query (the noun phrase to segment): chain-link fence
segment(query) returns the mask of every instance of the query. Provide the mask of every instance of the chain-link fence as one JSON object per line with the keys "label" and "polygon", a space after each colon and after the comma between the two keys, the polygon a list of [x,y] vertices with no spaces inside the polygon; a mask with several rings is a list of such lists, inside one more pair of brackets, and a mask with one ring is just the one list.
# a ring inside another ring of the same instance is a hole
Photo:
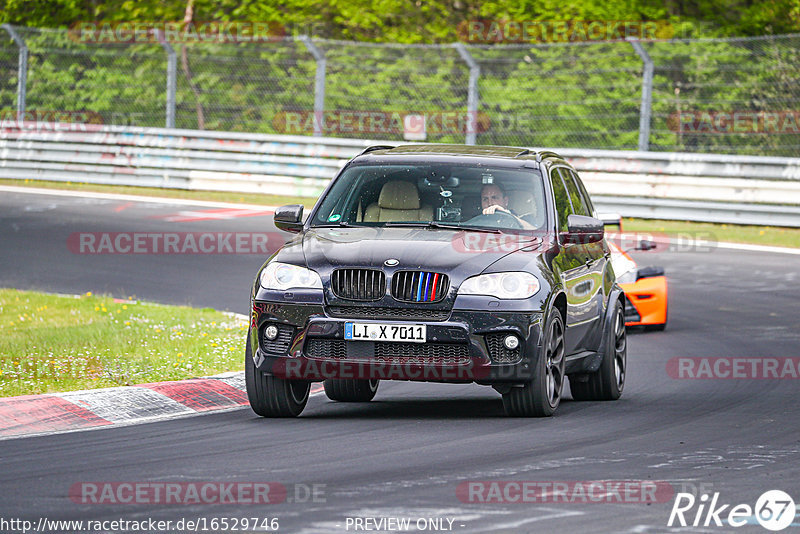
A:
{"label": "chain-link fence", "polygon": [[[301,38],[278,38],[258,43],[149,42],[134,44],[83,42],[69,31],[5,26],[0,35],[0,119],[15,119],[22,101],[25,121],[69,117],[110,124],[379,139],[533,146],[731,153],[798,156],[800,146],[800,35],[728,39],[594,42],[521,45],[408,45],[363,43]],[[21,67],[28,77],[20,84]],[[25,48],[28,62],[20,61]]]}

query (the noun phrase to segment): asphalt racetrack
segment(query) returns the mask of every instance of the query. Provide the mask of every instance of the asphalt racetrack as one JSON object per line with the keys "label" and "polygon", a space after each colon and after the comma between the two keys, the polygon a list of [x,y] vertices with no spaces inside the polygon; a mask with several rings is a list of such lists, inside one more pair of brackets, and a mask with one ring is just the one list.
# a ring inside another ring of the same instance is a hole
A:
{"label": "asphalt racetrack", "polygon": [[[500,396],[489,387],[383,382],[373,403],[359,405],[333,403],[323,395],[313,396],[301,417],[293,420],[265,420],[247,409],[126,427],[0,441],[0,516],[30,519],[85,519],[279,518],[279,532],[354,532],[356,519],[409,518],[415,532],[420,518],[443,520],[421,524],[430,532],[437,525],[455,532],[667,532],[675,491],[718,496],[718,503],[754,505],[764,491],[783,489],[800,504],[800,379],[691,379],[669,376],[668,361],[682,357],[771,358],[797,357],[800,352],[800,257],[783,254],[707,248],[696,250],[665,250],[635,254],[640,265],[664,265],[670,282],[669,326],[665,332],[630,334],[628,352],[628,376],[623,398],[616,402],[577,403],[567,395],[554,418],[516,419],[504,417]],[[249,287],[265,256],[257,254],[79,254],[67,248],[71,235],[80,232],[276,232],[268,215],[239,216],[213,208],[0,191],[0,286],[64,293],[103,292],[116,296],[248,313]],[[70,488],[86,482],[279,483],[288,490],[284,502],[265,504],[81,503],[69,498]],[[476,502],[461,491],[469,481],[533,481],[540,482],[623,481],[667,483],[671,493],[657,503],[621,502],[635,498],[568,502]],[[751,517],[744,527],[704,525],[684,528],[686,532],[768,532]],[[798,532],[798,519],[785,532]],[[697,505],[685,517],[693,522]]]}

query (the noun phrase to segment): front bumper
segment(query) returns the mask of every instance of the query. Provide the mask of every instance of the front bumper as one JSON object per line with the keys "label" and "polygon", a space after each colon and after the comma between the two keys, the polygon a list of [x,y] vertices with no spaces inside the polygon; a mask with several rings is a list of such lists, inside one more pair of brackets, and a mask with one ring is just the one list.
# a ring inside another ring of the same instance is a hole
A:
{"label": "front bumper", "polygon": [[[332,378],[380,379],[487,384],[527,381],[531,379],[536,359],[541,352],[542,312],[452,310],[434,320],[419,316],[403,318],[365,318],[363,313],[357,317],[335,316],[329,308],[320,304],[255,301],[252,305],[250,341],[256,368],[265,373],[283,378],[316,381]],[[426,324],[427,343],[365,341],[344,341],[344,326],[346,322],[390,324]],[[516,350],[506,349],[501,341],[509,334],[517,336],[520,342]],[[280,334],[273,340],[265,339],[264,330],[274,324]]]}

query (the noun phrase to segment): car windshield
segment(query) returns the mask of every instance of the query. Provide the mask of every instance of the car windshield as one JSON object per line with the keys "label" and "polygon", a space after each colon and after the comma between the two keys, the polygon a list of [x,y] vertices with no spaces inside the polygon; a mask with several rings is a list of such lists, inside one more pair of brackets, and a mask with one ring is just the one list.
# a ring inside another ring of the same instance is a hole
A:
{"label": "car windshield", "polygon": [[546,221],[546,213],[541,175],[538,171],[522,169],[472,165],[436,164],[364,164],[350,166],[339,178],[323,199],[312,221],[312,226],[398,226],[411,225],[448,227],[528,230],[544,228]]}

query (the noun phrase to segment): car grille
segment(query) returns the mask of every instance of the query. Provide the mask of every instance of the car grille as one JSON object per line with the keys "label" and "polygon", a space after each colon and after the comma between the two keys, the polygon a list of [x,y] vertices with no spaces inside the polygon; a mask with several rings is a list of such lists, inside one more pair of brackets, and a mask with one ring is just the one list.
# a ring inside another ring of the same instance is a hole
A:
{"label": "car grille", "polygon": [[449,288],[449,279],[447,275],[433,272],[423,271],[398,271],[393,275],[392,282],[392,296],[397,300],[405,302],[436,302],[445,298]]}
{"label": "car grille", "polygon": [[359,306],[333,306],[328,309],[328,312],[331,316],[343,318],[360,318],[379,319],[402,320],[440,321],[446,320],[450,314],[450,310],[439,310],[408,308],[373,307]]}
{"label": "car grille", "polygon": [[386,284],[385,275],[382,271],[371,269],[348,268],[334,270],[331,276],[331,288],[335,296],[343,299],[363,301],[373,301],[381,299],[385,293]]}
{"label": "car grille", "polygon": [[492,363],[515,363],[519,361],[521,357],[520,346],[512,350],[505,347],[503,340],[509,334],[505,333],[499,334],[490,334],[485,336],[486,343]]}
{"label": "car grille", "polygon": [[306,357],[317,359],[350,360],[366,360],[383,363],[404,364],[453,365],[464,365],[470,363],[469,348],[468,344],[453,344],[431,343],[419,344],[413,343],[375,342],[362,341],[350,342],[342,340],[319,338],[311,338],[306,341],[305,353]]}
{"label": "car grille", "polygon": [[284,354],[288,353],[289,348],[293,339],[295,330],[294,327],[283,325],[273,324],[278,327],[278,336],[273,340],[268,340],[265,336],[265,330],[268,324],[263,326],[261,330],[261,345],[262,351],[272,354]]}

